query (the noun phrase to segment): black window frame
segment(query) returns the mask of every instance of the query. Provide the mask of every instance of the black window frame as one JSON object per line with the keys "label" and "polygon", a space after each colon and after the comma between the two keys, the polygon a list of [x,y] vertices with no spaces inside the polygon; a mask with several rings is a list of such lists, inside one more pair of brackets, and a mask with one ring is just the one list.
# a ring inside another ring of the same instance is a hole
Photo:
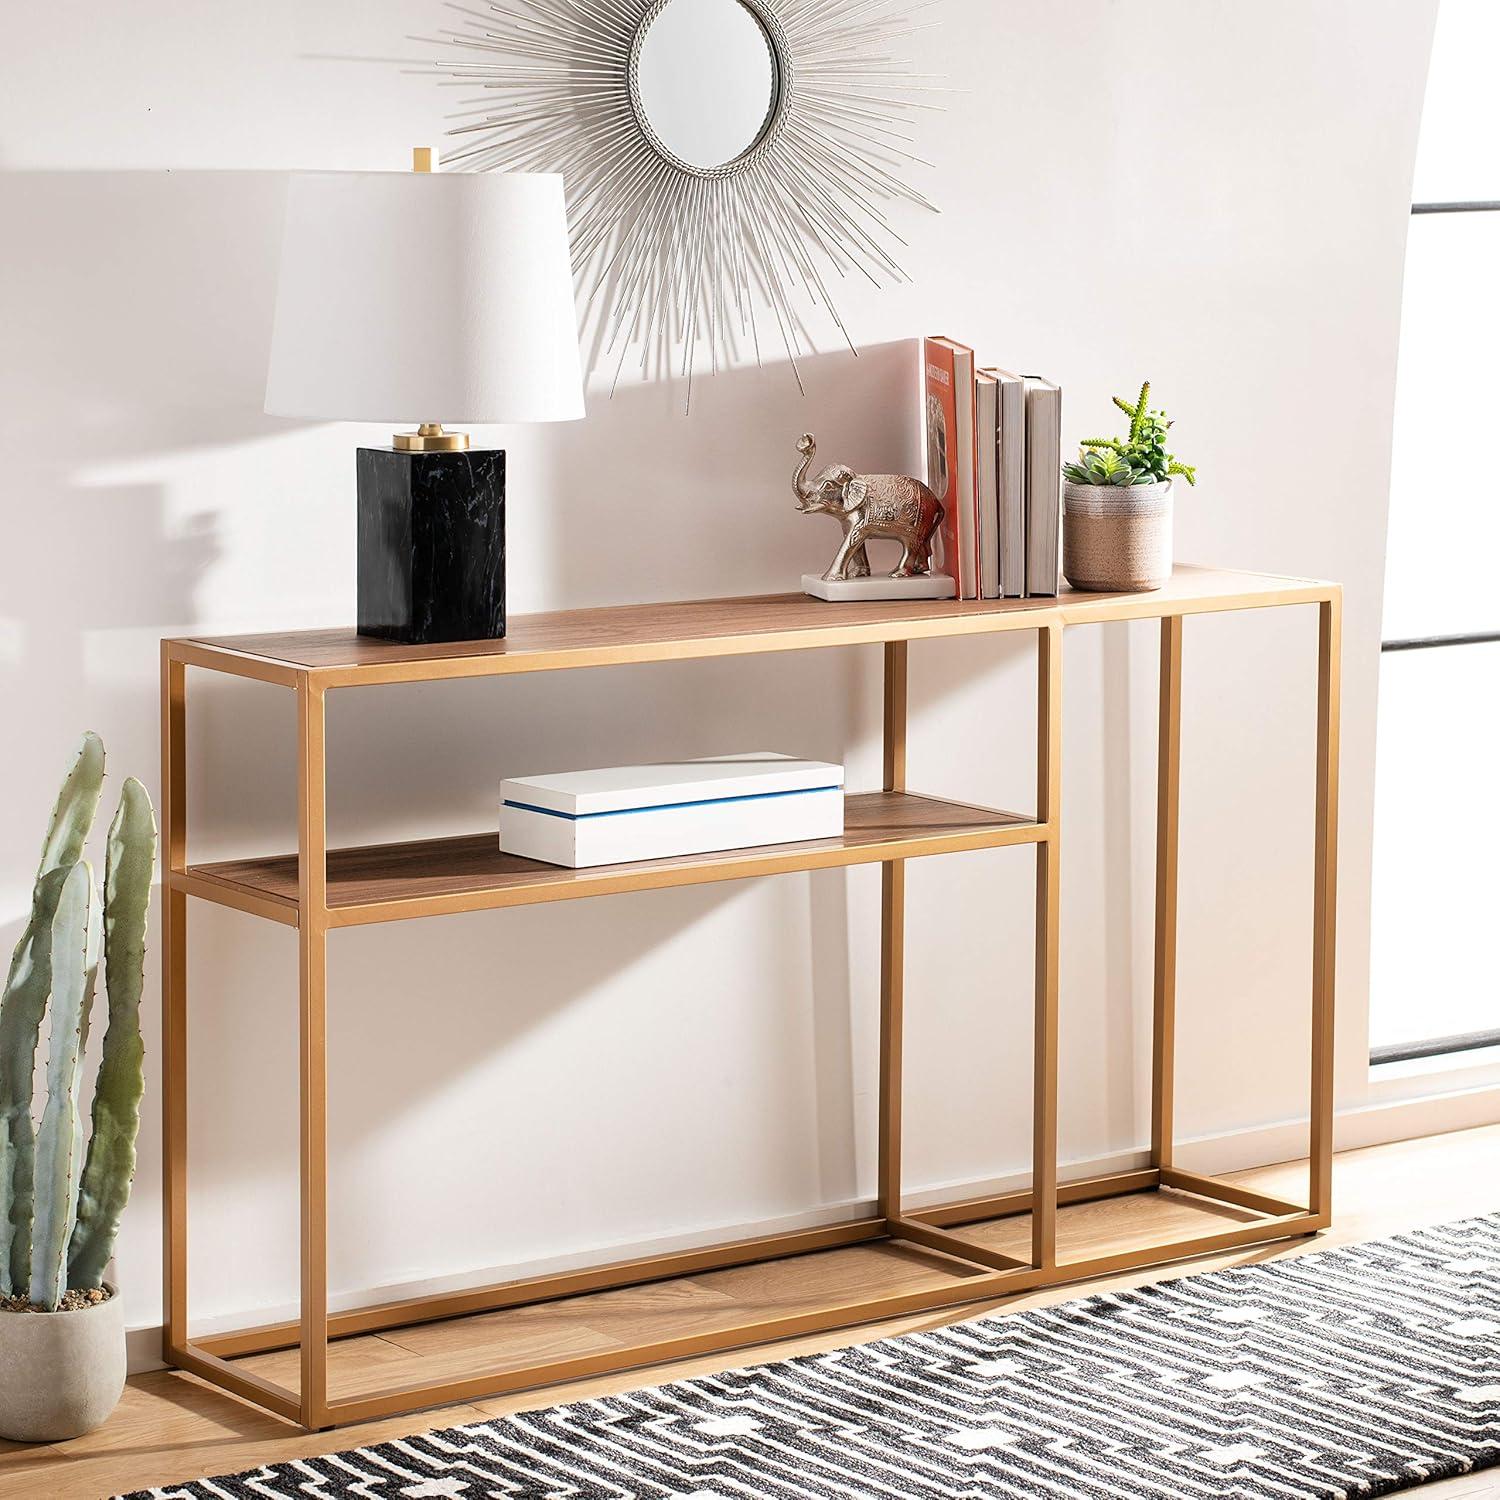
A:
{"label": "black window frame", "polygon": [[[1500,1047],[1500,1028],[1372,1047],[1369,1052],[1370,1066],[1457,1055],[1465,1052]],[[1500,643],[1500,629],[1490,631],[1462,632],[1381,640],[1381,654],[1496,643]],[[1412,216],[1444,214],[1500,212],[1500,201],[1470,200],[1417,202],[1411,205]]]}

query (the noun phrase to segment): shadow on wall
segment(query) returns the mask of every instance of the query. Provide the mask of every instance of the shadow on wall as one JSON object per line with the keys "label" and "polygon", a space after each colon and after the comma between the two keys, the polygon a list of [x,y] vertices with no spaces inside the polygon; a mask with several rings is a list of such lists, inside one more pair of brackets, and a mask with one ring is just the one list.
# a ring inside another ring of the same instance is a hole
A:
{"label": "shadow on wall", "polygon": [[[92,726],[106,738],[110,771],[101,822],[110,815],[119,782],[128,773],[157,788],[157,641],[199,618],[199,590],[225,549],[222,524],[207,495],[184,507],[170,494],[171,457],[241,441],[266,430],[254,368],[265,359],[276,192],[272,178],[244,174],[48,173],[3,173],[6,227],[0,246],[0,440],[8,454],[0,496],[6,538],[0,553],[0,690],[12,710],[0,760],[11,795],[0,800],[0,873],[6,952],[21,930],[48,811],[79,731]],[[150,1222],[157,1193],[158,1119],[154,1076],[140,1136],[142,1167],[132,1216],[141,1229],[121,1242],[120,1259],[135,1322],[151,1316],[156,1252]],[[160,1057],[157,1009],[149,1000],[142,1020],[149,1056]],[[154,952],[149,959],[148,996],[158,982]]]}
{"label": "shadow on wall", "polygon": [[154,782],[156,726],[150,698],[159,635],[201,619],[198,592],[225,547],[222,522],[207,494],[188,506],[169,494],[170,457],[241,441],[269,429],[259,409],[271,305],[277,186],[266,174],[5,173],[7,226],[0,257],[0,441],[6,449],[4,589],[0,599],[0,668],[8,701],[23,704],[36,732],[6,744],[6,775],[38,791],[50,784],[75,731],[89,723],[104,733],[114,762]]}
{"label": "shadow on wall", "polygon": [[[819,436],[819,463],[840,461],[869,472],[919,472],[921,461],[914,394],[919,356],[915,339],[867,346],[856,359],[845,350],[799,360],[806,398],[784,362],[729,370],[694,382],[692,416],[682,416],[685,381],[590,391],[587,423],[513,432],[508,515],[518,607],[529,594],[542,606],[797,589],[802,572],[823,570],[836,552],[841,533],[833,520],[797,514],[791,489],[798,435],[811,428]],[[526,469],[530,450],[547,471],[545,485]],[[895,549],[876,546],[871,559],[894,567]],[[537,496],[543,496],[551,515],[536,514]]]}

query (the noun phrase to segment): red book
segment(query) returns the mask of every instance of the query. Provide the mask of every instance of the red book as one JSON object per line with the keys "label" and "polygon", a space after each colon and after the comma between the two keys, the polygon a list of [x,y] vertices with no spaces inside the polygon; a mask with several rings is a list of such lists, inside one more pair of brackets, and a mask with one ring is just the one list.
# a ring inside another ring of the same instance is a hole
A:
{"label": "red book", "polygon": [[928,483],[945,508],[941,531],[944,570],[955,579],[955,597],[971,599],[979,596],[975,407],[975,363],[973,350],[945,337],[932,337],[924,341],[924,407],[926,434]]}

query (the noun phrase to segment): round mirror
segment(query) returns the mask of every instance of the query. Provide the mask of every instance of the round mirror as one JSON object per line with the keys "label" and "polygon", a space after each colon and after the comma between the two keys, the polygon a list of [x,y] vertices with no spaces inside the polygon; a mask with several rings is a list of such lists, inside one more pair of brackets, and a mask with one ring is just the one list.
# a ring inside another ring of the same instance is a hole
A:
{"label": "round mirror", "polygon": [[668,0],[648,25],[638,47],[637,108],[660,143],[683,163],[708,171],[731,163],[758,141],[774,108],[777,84],[770,41],[754,13],[740,0]]}

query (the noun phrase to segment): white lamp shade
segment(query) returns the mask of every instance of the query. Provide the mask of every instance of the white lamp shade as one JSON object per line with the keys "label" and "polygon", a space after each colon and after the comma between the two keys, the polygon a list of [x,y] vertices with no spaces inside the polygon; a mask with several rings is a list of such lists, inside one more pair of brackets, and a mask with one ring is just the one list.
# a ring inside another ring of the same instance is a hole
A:
{"label": "white lamp shade", "polygon": [[551,174],[410,173],[297,173],[290,181],[265,411],[282,416],[391,423],[515,423],[581,418],[584,406],[562,178]]}

